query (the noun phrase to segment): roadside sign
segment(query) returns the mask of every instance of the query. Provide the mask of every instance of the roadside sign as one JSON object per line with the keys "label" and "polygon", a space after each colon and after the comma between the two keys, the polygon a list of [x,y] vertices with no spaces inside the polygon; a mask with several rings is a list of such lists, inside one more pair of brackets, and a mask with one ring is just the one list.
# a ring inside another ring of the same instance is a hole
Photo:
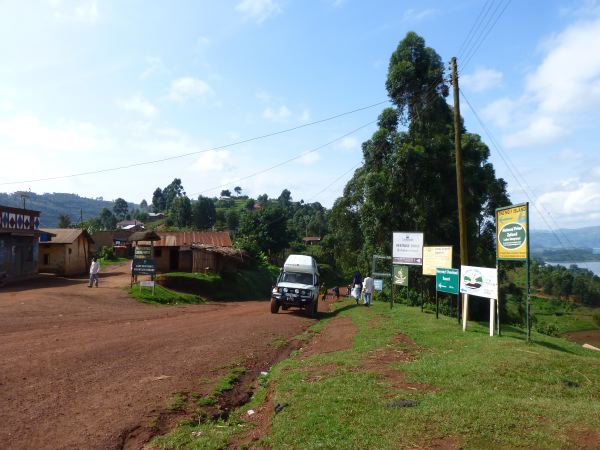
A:
{"label": "roadside sign", "polygon": [[429,275],[436,276],[436,269],[450,267],[452,266],[452,246],[425,246],[423,249],[423,275]]}
{"label": "roadside sign", "polygon": [[141,287],[154,287],[155,283],[155,281],[145,280],[143,280],[139,282]]}
{"label": "roadside sign", "polygon": [[147,259],[151,257],[152,247],[148,246],[136,246],[134,252],[134,259]]}
{"label": "roadside sign", "polygon": [[502,259],[523,260],[528,258],[528,247],[527,243],[528,235],[528,204],[516,205],[505,208],[500,208],[496,210],[496,235],[497,259]]}
{"label": "roadside sign", "polygon": [[468,266],[461,266],[460,277],[460,292],[466,294],[493,299],[498,299],[497,269]]}
{"label": "roadside sign", "polygon": [[135,275],[145,274],[148,275],[154,275],[156,272],[156,259],[134,259],[132,263],[132,273]]}
{"label": "roadside sign", "polygon": [[454,294],[459,294],[459,270],[450,268],[436,268],[436,291],[439,291]]}
{"label": "roadside sign", "polygon": [[393,232],[393,264],[418,265],[422,265],[423,259],[423,233],[419,232]]}
{"label": "roadside sign", "polygon": [[390,278],[391,276],[389,262],[392,258],[392,257],[385,255],[372,255],[372,267],[371,274],[375,277],[379,277]]}
{"label": "roadside sign", "polygon": [[408,286],[408,266],[397,265],[393,265],[394,273],[393,281],[395,285]]}
{"label": "roadside sign", "polygon": [[382,291],[383,289],[383,280],[381,279],[374,279],[374,289],[378,291]]}

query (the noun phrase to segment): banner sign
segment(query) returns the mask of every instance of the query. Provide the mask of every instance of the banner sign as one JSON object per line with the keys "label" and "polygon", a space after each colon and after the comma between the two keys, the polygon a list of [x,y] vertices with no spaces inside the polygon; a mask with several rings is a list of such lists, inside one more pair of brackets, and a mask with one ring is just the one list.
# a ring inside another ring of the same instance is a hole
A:
{"label": "banner sign", "polygon": [[496,210],[496,237],[497,259],[504,259],[523,260],[527,259],[528,219],[528,204],[522,204]]}
{"label": "banner sign", "polygon": [[415,232],[393,232],[393,264],[418,265],[422,265],[423,259],[423,233]]}
{"label": "banner sign", "polygon": [[423,275],[436,275],[436,269],[443,268],[452,267],[452,246],[425,246],[423,249]]}
{"label": "banner sign", "polygon": [[374,279],[374,289],[378,291],[382,291],[383,289],[383,280],[381,279]]}
{"label": "banner sign", "polygon": [[436,268],[436,291],[444,292],[454,294],[459,294],[459,270],[450,268]]}
{"label": "banner sign", "polygon": [[498,299],[497,269],[468,266],[461,266],[460,277],[460,292],[465,294],[487,298]]}
{"label": "banner sign", "polygon": [[135,275],[143,274],[148,275],[154,275],[156,272],[156,260],[152,259],[134,259],[132,265],[132,273]]}
{"label": "banner sign", "polygon": [[393,268],[394,272],[393,281],[395,285],[406,286],[408,286],[408,266],[396,265],[394,265]]}

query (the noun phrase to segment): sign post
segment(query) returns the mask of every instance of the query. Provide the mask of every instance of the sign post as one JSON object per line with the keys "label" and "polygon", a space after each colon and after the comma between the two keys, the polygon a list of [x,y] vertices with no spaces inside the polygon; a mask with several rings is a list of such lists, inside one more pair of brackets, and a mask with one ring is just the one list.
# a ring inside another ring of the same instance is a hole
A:
{"label": "sign post", "polygon": [[[490,336],[494,336],[495,320],[495,302],[498,298],[497,269],[469,266],[461,266],[460,279],[460,293],[482,297],[490,299]],[[463,332],[466,328],[465,305],[468,301],[466,297],[463,306]]]}
{"label": "sign post", "polygon": [[[437,291],[458,295],[459,291],[459,270],[450,268],[436,268],[436,318],[438,317],[439,305],[437,298]],[[458,301],[457,303],[457,310],[458,308]]]}
{"label": "sign post", "polygon": [[[424,236],[422,232],[393,232],[393,248],[392,252],[393,260],[393,264],[412,265],[421,266],[423,263],[423,246]],[[422,282],[421,285],[421,307],[423,310],[423,299]]]}
{"label": "sign post", "polygon": [[530,254],[528,208],[528,202],[526,203],[496,209],[496,233],[497,263],[501,260],[509,260],[524,261],[526,266],[526,306],[525,310],[527,333],[527,343],[531,342],[531,327],[530,276]]}

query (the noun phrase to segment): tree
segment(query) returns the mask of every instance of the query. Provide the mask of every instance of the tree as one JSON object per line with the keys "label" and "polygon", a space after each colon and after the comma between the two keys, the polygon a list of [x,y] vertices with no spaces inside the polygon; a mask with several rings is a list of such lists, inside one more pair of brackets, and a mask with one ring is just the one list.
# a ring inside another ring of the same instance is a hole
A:
{"label": "tree", "polygon": [[140,204],[140,211],[143,212],[148,212],[148,204],[146,200],[144,199],[143,198]]}
{"label": "tree", "polygon": [[287,216],[285,210],[278,206],[271,206],[273,207],[264,208],[254,212],[244,212],[241,217],[240,222],[239,235],[249,241],[254,243],[258,248],[266,253],[271,254],[278,253],[287,247],[289,243],[289,235],[287,229]]}
{"label": "tree", "polygon": [[[455,169],[454,164],[454,135],[452,110],[445,100],[448,90],[444,80],[444,67],[439,56],[433,49],[426,47],[423,39],[414,33],[408,33],[391,56],[386,87],[395,107],[384,109],[378,119],[378,129],[362,146],[364,162],[345,187],[343,196],[335,202],[329,224],[333,233],[334,253],[346,269],[367,269],[373,254],[391,254],[392,231],[411,230],[424,232],[426,241],[431,245],[453,245],[455,249],[459,249]],[[465,201],[470,262],[475,265],[492,265],[495,259],[494,240],[494,208],[509,204],[504,180],[496,178],[493,166],[487,161],[491,153],[479,136],[462,131]],[[407,131],[398,131],[399,123],[407,125]],[[457,265],[459,252],[454,252]]]}
{"label": "tree", "polygon": [[242,188],[240,186],[236,186],[234,189],[235,193],[236,191],[237,196],[240,196],[242,191]]}
{"label": "tree", "polygon": [[68,214],[62,213],[64,214],[60,214],[59,217],[58,228],[69,228],[69,227],[71,224],[71,220]]}
{"label": "tree", "polygon": [[169,214],[175,226],[181,228],[185,227],[189,227],[192,223],[192,209],[190,199],[185,195],[183,196],[175,197],[171,203],[171,206],[169,210]]}
{"label": "tree", "polygon": [[288,189],[284,189],[281,193],[277,200],[279,204],[282,208],[287,209],[290,205],[292,199],[291,194],[291,193]]}
{"label": "tree", "polygon": [[232,209],[227,211],[226,216],[226,220],[227,228],[232,231],[233,231],[237,230],[240,221],[239,214],[236,210]]}
{"label": "tree", "polygon": [[120,220],[124,220],[126,217],[128,213],[128,204],[125,200],[121,198],[117,198],[114,202],[113,208],[113,212],[115,216],[116,217]]}
{"label": "tree", "polygon": [[216,221],[216,211],[214,203],[212,199],[201,196],[199,196],[197,201],[192,206],[192,221],[193,225],[196,229],[203,230],[212,228]]}
{"label": "tree", "polygon": [[255,205],[255,200],[253,199],[249,199],[245,202],[244,207],[247,210],[253,210]]}
{"label": "tree", "polygon": [[220,194],[221,197],[230,197],[231,195],[231,191],[227,189],[223,190],[222,190]]}
{"label": "tree", "polygon": [[164,212],[166,207],[165,197],[164,197],[162,189],[158,186],[154,191],[152,199],[153,210],[155,213]]}
{"label": "tree", "polygon": [[100,212],[98,218],[98,222],[100,226],[103,230],[114,230],[116,227],[117,220],[113,213],[108,208],[103,208]]}
{"label": "tree", "polygon": [[265,194],[260,195],[257,197],[257,201],[260,206],[263,207],[267,206],[268,202],[268,196],[265,192]]}
{"label": "tree", "polygon": [[166,210],[170,210],[172,204],[175,198],[181,197],[186,195],[180,179],[176,177],[170,184],[163,189],[162,194],[164,198],[165,208]]}

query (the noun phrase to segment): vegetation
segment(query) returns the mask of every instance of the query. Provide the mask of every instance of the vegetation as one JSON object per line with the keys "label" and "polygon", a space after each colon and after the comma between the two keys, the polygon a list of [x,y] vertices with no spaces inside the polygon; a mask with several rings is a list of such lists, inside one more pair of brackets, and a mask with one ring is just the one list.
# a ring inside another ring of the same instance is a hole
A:
{"label": "vegetation", "polygon": [[533,284],[535,288],[541,290],[544,294],[551,295],[567,300],[571,299],[581,304],[600,306],[600,277],[596,276],[590,270],[578,268],[576,265],[571,265],[568,269],[562,266],[542,265],[534,262],[531,269]]}
{"label": "vegetation", "polygon": [[129,296],[144,303],[165,305],[186,304],[198,304],[204,302],[203,298],[197,295],[177,292],[156,284],[153,295],[152,288],[142,287],[136,285],[126,288]]}

